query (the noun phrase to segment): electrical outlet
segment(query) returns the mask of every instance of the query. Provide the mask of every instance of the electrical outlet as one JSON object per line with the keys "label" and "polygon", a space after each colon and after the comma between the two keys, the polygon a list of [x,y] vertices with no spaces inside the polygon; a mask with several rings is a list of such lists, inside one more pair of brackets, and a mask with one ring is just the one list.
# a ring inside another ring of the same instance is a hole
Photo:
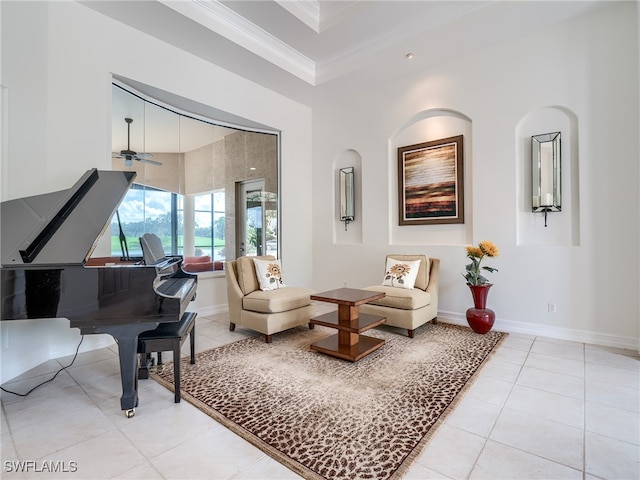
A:
{"label": "electrical outlet", "polygon": [[556,313],[556,304],[553,302],[549,302],[548,305],[548,312],[552,313]]}

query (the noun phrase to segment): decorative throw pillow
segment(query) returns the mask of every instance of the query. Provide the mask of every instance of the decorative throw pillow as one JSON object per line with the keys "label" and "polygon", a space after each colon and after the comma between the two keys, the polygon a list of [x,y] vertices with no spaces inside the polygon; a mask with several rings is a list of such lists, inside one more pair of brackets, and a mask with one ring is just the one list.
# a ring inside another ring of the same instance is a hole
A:
{"label": "decorative throw pillow", "polygon": [[420,260],[411,261],[388,258],[387,261],[385,275],[382,284],[386,286],[390,286],[408,289],[413,289],[417,276],[420,264]]}
{"label": "decorative throw pillow", "polygon": [[260,289],[264,291],[274,290],[279,288],[286,287],[283,281],[281,264],[279,259],[270,260],[257,259],[253,258],[256,269],[256,273],[260,285]]}

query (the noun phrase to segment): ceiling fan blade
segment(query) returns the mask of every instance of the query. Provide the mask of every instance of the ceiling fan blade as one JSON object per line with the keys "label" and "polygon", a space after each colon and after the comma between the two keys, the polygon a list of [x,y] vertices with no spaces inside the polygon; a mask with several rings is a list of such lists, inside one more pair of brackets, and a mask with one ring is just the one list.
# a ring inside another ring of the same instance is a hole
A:
{"label": "ceiling fan blade", "polygon": [[136,160],[146,163],[153,164],[153,165],[162,166],[162,163],[154,160],[151,160],[147,158],[142,158],[138,155],[137,157],[136,155]]}
{"label": "ceiling fan blade", "polygon": [[120,159],[124,159],[126,162],[130,162],[135,159],[137,160],[136,156],[135,155],[127,154],[123,154],[123,152],[117,153],[119,152],[112,152],[112,159],[116,159],[116,158]]}

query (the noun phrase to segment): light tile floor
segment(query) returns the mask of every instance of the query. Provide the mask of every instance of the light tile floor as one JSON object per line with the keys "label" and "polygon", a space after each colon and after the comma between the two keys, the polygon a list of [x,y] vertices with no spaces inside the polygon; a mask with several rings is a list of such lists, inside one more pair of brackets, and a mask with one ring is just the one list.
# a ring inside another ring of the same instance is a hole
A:
{"label": "light tile floor", "polygon": [[[474,383],[407,473],[405,479],[640,479],[640,361],[634,352],[512,333],[487,363]],[[186,402],[173,404],[173,394],[152,380],[139,381],[140,403],[134,418],[126,419],[119,408],[120,384],[116,346],[82,354],[53,381],[24,398],[1,392],[2,478],[143,479],[291,479],[299,477]],[[226,314],[197,318],[197,349],[201,351],[253,335],[241,327],[230,333]],[[23,393],[72,361],[72,356],[47,362],[2,386]],[[48,465],[77,472],[49,473],[40,471]],[[35,461],[21,471],[18,462]]]}

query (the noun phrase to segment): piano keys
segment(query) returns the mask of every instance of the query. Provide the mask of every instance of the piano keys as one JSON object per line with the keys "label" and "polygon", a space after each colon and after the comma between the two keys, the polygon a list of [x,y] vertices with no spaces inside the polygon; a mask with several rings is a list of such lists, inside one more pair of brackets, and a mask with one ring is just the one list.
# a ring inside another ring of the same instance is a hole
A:
{"label": "piano keys", "polygon": [[134,415],[138,403],[137,386],[137,346],[139,333],[156,328],[161,322],[179,322],[187,311],[188,304],[196,296],[197,276],[183,271],[181,256],[166,257],[152,266],[111,257],[91,258],[91,254],[103,233],[109,229],[111,219],[135,177],[135,172],[101,171],[94,169],[89,171],[69,190],[4,202],[1,206],[2,238],[2,293],[1,316],[2,321],[35,318],[68,318],[72,328],[79,328],[82,334],[111,334],[117,342],[122,386],[121,408],[129,418]]}

